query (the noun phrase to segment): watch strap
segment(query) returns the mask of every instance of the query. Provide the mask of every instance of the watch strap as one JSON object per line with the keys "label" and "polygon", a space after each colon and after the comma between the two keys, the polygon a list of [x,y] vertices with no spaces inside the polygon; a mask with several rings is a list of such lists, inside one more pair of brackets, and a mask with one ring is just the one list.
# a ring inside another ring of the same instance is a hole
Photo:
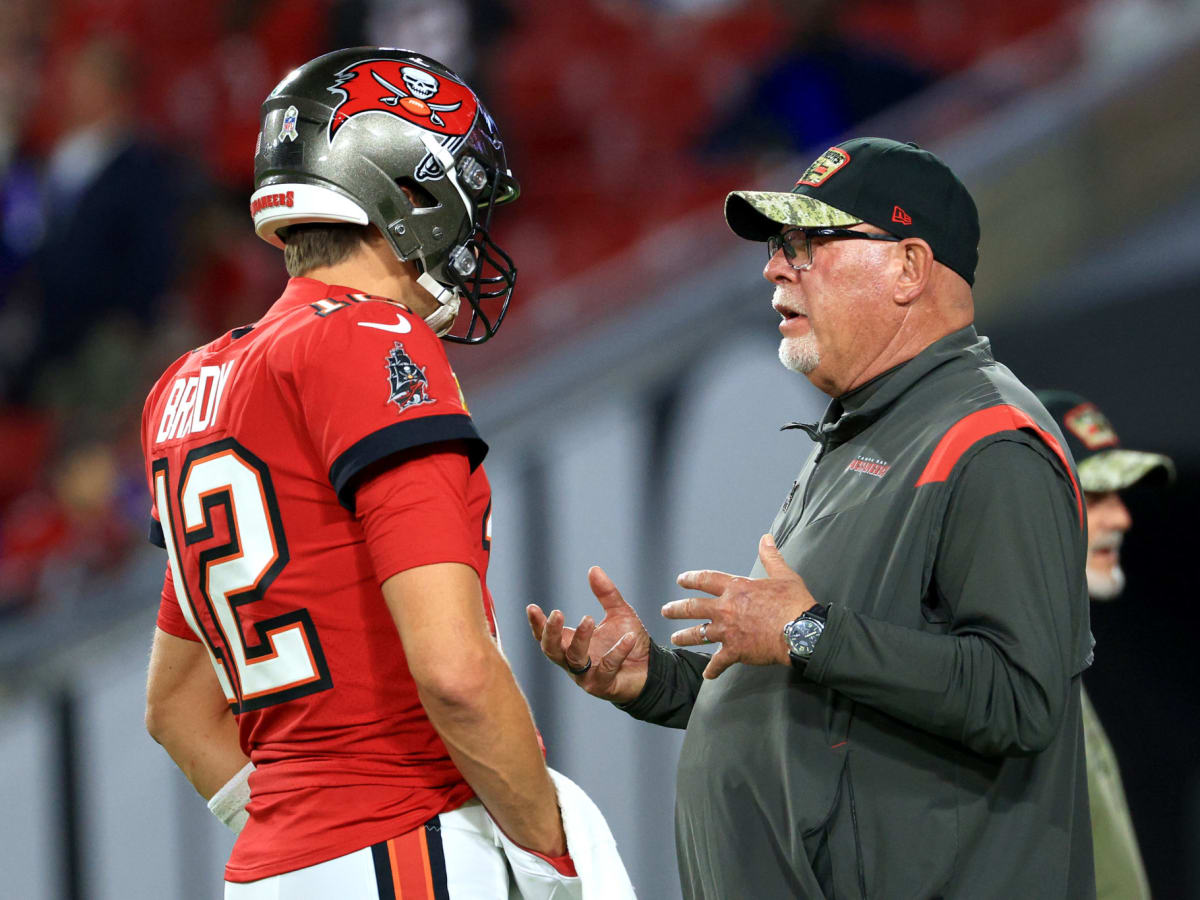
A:
{"label": "watch strap", "polygon": [[829,606],[824,604],[815,603],[801,615],[806,618],[815,619],[823,623],[827,623]]}

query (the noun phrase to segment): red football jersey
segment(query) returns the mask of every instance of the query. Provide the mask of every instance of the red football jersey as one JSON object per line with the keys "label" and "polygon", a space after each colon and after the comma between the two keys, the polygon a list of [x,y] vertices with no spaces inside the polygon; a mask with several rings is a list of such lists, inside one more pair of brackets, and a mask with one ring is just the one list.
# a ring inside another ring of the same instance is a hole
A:
{"label": "red football jersey", "polygon": [[[425,714],[379,584],[397,570],[434,562],[461,561],[479,572],[487,618],[496,630],[485,578],[490,542],[490,489],[480,463],[487,449],[474,428],[441,343],[423,321],[399,304],[297,277],[262,319],[184,355],[158,380],[144,407],[142,434],[152,506],[152,537],[168,550],[168,577],[158,621],[164,632],[204,643],[238,722],[242,747],[257,767],[251,778],[250,819],[236,843],[225,873],[229,881],[249,881],[314,864],[401,834],[473,796]],[[391,570],[377,572],[354,509],[357,480],[377,472],[393,454],[444,440],[466,448],[470,467],[465,497],[423,498],[433,518],[447,515],[433,504],[454,504],[472,523],[447,545],[423,533],[406,544],[372,548]]]}

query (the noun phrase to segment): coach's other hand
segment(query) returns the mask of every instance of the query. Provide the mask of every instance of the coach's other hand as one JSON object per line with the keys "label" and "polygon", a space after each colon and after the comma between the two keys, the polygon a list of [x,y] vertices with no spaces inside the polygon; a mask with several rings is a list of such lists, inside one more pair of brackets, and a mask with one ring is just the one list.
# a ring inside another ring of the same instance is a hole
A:
{"label": "coach's other hand", "polygon": [[707,623],[682,629],[671,636],[672,643],[685,648],[714,642],[722,645],[702,673],[706,679],[716,678],[735,661],[753,665],[790,664],[787,642],[783,634],[783,627],[815,603],[801,576],[787,565],[769,533],[760,538],[759,555],[767,578],[752,579],[715,571],[689,571],[678,576],[677,583],[684,588],[703,591],[716,597],[693,597],[667,603],[662,610],[664,617],[671,619],[708,619]]}
{"label": "coach's other hand", "polygon": [[564,670],[589,694],[614,702],[629,702],[639,696],[646,682],[651,639],[640,619],[604,571],[596,565],[588,571],[589,586],[604,609],[604,618],[597,627],[592,616],[585,616],[576,628],[564,627],[565,617],[561,611],[553,610],[547,617],[539,606],[531,604],[526,609],[532,632],[547,658]]}

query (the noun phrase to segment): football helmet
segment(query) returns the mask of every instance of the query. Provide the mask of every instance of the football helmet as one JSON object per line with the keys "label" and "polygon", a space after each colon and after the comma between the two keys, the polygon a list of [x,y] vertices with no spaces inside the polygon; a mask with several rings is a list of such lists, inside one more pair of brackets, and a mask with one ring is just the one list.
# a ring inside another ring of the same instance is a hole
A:
{"label": "football helmet", "polygon": [[[447,67],[428,57],[403,49],[365,47],[332,52],[304,64],[281,81],[262,104],[251,209],[257,235],[277,247],[285,245],[279,233],[291,225],[316,222],[372,224],[386,237],[399,259],[417,264],[420,284],[438,300],[438,309],[425,319],[440,337],[461,343],[481,343],[495,334],[507,310],[517,275],[512,259],[488,236],[492,209],[517,197],[520,189],[509,168],[494,121],[472,90]],[[472,307],[469,322],[460,334],[451,334],[462,298]]]}

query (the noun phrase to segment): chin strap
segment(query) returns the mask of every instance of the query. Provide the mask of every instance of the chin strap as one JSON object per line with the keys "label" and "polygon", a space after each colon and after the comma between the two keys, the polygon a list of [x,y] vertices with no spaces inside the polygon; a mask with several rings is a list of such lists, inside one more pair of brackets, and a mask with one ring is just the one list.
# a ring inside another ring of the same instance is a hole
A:
{"label": "chin strap", "polygon": [[450,331],[458,315],[461,299],[457,290],[443,285],[426,272],[421,274],[416,282],[427,291],[435,300],[438,304],[438,308],[423,319],[440,339]]}
{"label": "chin strap", "polygon": [[[448,334],[458,315],[461,299],[458,289],[446,287],[431,276],[427,271],[418,277],[418,283],[430,293],[438,304],[438,309],[424,319],[439,338]],[[419,136],[428,153],[441,167],[448,182],[460,196],[470,224],[474,226],[474,206],[459,182],[454,157],[447,147],[431,134],[422,130]]]}

